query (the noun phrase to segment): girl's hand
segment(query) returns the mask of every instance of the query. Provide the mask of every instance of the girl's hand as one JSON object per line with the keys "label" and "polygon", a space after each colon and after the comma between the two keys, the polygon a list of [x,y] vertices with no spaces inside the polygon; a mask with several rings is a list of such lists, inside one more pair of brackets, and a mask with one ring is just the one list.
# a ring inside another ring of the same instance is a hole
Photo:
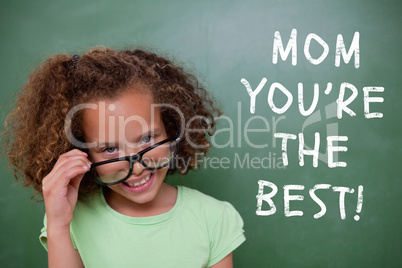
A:
{"label": "girl's hand", "polygon": [[78,198],[78,191],[80,183],[85,173],[89,170],[91,163],[87,158],[87,154],[77,149],[74,149],[61,155],[50,173],[42,180],[42,188],[47,218],[47,229],[52,228],[61,229],[66,228],[68,229],[73,216],[73,212]]}

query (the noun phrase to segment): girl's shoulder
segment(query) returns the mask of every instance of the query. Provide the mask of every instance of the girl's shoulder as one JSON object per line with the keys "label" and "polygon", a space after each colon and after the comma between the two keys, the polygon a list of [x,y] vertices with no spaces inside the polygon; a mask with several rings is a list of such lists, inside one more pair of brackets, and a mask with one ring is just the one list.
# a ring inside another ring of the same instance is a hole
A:
{"label": "girl's shoulder", "polygon": [[245,241],[244,230],[243,231],[244,223],[240,215],[232,205],[228,202],[219,200],[203,193],[197,190],[192,189],[182,186],[177,187],[182,194],[183,207],[182,214],[187,223],[182,226],[191,226],[192,230],[199,230],[207,236],[210,244],[213,245],[211,249],[212,255],[210,263],[212,264],[216,263],[236,248]]}
{"label": "girl's shoulder", "polygon": [[179,192],[182,196],[182,203],[183,211],[205,217],[213,221],[216,220],[221,220],[223,217],[231,219],[236,219],[242,222],[240,215],[233,206],[233,205],[226,201],[222,201],[201,192],[195,189],[193,189],[183,186],[178,186]]}
{"label": "girl's shoulder", "polygon": [[221,207],[228,202],[219,200],[200,191],[195,189],[189,188],[185,186],[177,186],[179,194],[181,194],[184,202],[189,203],[192,205],[201,206],[216,206]]}

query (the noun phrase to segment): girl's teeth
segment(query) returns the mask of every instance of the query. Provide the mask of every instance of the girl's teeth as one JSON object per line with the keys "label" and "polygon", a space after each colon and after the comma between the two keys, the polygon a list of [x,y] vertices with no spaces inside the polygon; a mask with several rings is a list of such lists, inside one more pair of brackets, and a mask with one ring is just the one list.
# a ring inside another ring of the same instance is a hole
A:
{"label": "girl's teeth", "polygon": [[137,187],[142,185],[146,183],[150,178],[152,174],[152,173],[144,179],[139,182],[131,183],[126,183],[131,187]]}

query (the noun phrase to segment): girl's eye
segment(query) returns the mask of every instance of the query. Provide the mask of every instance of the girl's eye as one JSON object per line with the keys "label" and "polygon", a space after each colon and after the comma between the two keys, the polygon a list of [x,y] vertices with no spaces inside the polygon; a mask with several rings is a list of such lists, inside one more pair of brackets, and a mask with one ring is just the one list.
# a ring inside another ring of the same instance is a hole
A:
{"label": "girl's eye", "polygon": [[110,153],[108,154],[115,153],[117,149],[116,147],[115,147],[107,147],[103,149],[103,152]]}
{"label": "girl's eye", "polygon": [[141,140],[141,142],[146,143],[147,143],[151,142],[152,138],[149,134],[148,136],[143,137]]}

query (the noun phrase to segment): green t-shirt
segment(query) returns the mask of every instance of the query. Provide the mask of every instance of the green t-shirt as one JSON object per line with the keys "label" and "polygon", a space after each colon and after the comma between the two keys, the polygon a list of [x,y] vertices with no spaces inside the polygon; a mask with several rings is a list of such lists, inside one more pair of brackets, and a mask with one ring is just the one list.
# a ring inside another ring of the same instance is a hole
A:
{"label": "green t-shirt", "polygon": [[[105,267],[138,267],[142,268],[151,267],[189,267],[208,267],[217,263],[239,246],[245,239],[243,228],[243,221],[238,213],[231,204],[217,200],[198,191],[182,186],[178,186],[178,194],[175,206],[167,213],[149,217],[132,217],[121,214],[112,209],[105,201],[102,191],[85,200],[77,202],[70,228],[71,235],[74,246],[78,250],[86,268],[94,267],[98,268]],[[44,247],[47,248],[46,217],[44,221],[45,226],[41,231],[40,240]]]}

